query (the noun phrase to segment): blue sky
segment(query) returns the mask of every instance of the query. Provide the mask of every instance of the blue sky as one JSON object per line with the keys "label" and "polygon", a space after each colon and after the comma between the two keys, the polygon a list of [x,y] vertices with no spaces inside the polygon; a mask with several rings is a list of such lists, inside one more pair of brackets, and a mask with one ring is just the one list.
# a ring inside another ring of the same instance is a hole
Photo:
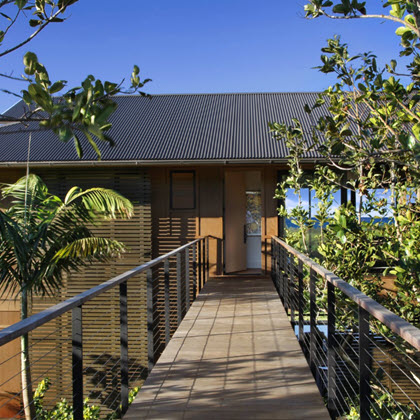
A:
{"label": "blue sky", "polygon": [[[22,73],[22,57],[27,50],[36,52],[41,62],[46,65],[52,80],[65,79],[73,86],[79,84],[89,73],[106,80],[117,81],[129,76],[133,64],[139,64],[143,76],[152,78],[153,82],[146,87],[150,94],[173,93],[302,91],[317,91],[325,88],[334,80],[310,68],[319,65],[320,48],[325,45],[325,40],[335,34],[341,34],[343,40],[351,44],[351,52],[374,51],[382,64],[398,56],[398,39],[394,34],[396,27],[394,23],[369,20],[347,22],[322,19],[308,21],[303,18],[304,0],[295,1],[199,0],[180,0],[176,2],[164,0],[149,2],[134,0],[115,1],[105,0],[81,0],[69,9],[67,22],[52,25],[24,48],[2,59],[2,72]],[[0,93],[0,109],[5,110],[16,102],[15,98]],[[22,38],[27,29],[20,24],[8,40],[13,43]],[[19,91],[23,86],[1,79],[0,88]],[[375,11],[381,10],[378,0],[378,5]]]}

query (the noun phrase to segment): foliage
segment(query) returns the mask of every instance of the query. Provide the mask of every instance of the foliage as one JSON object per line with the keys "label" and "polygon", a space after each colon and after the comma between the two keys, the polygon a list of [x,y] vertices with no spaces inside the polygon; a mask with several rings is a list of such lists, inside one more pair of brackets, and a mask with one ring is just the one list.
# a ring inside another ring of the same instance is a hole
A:
{"label": "foliage", "polygon": [[[33,293],[41,295],[52,295],[61,285],[63,273],[78,270],[95,261],[105,261],[122,252],[124,248],[122,243],[106,238],[96,237],[89,227],[96,224],[101,220],[119,217],[130,217],[133,211],[130,201],[110,189],[94,188],[83,191],[78,187],[71,188],[63,200],[49,192],[46,186],[37,175],[28,175],[15,183],[2,187],[2,197],[11,200],[11,206],[5,211],[0,211],[0,279],[1,297],[6,295],[19,296],[21,305],[21,319],[28,317],[28,297]],[[21,336],[22,395],[26,418],[31,420],[35,416],[32,403],[31,374],[28,334]]]}
{"label": "foliage", "polygon": [[[290,152],[288,177],[278,186],[275,197],[284,203],[287,193],[292,190],[298,194],[300,189],[310,186],[317,198],[312,217],[300,198],[297,207],[290,209],[280,206],[278,214],[293,221],[299,231],[286,239],[308,254],[312,253],[323,265],[371,297],[416,326],[420,326],[420,203],[418,196],[420,189],[420,58],[419,53],[420,1],[398,0],[381,3],[389,12],[383,15],[369,14],[367,3],[348,0],[330,1],[310,0],[305,7],[306,17],[311,18],[354,19],[378,17],[400,23],[396,33],[401,39],[401,55],[410,61],[405,69],[400,72],[395,59],[381,69],[373,53],[351,55],[347,44],[343,43],[338,35],[330,39],[322,50],[320,72],[336,74],[336,83],[324,91],[313,104],[306,105],[305,110],[310,116],[312,125],[308,131],[303,130],[301,122],[294,118],[289,124],[282,122],[269,124],[275,138],[285,142]],[[402,363],[412,349],[402,340],[396,340],[387,328],[372,321],[371,328],[390,342]],[[342,298],[338,303],[337,328],[348,328],[357,324],[351,303]],[[393,411],[397,415],[400,408],[392,396],[378,389],[373,398],[374,408],[379,412]],[[302,168],[302,156],[314,149],[323,157],[310,177]],[[339,189],[352,198],[334,210],[332,195]],[[315,254],[308,244],[307,237],[313,233],[315,222],[321,227]],[[396,292],[383,292],[382,275],[394,275]],[[325,305],[325,291],[320,291],[318,305]],[[355,410],[348,418],[358,418]],[[407,373],[412,368],[407,364]]]}
{"label": "foliage", "polygon": [[[371,397],[373,402],[373,406],[369,417],[373,419],[412,420],[420,420],[420,413],[408,405],[398,403],[391,394],[377,389],[376,392],[384,392],[378,397],[374,393]],[[357,420],[361,419],[358,409],[350,404],[350,411],[345,418],[348,420]]]}
{"label": "foliage", "polygon": [[[73,408],[66,399],[63,398],[50,409],[44,408],[44,398],[51,385],[49,378],[45,378],[39,383],[34,394],[34,401],[36,416],[37,419],[44,420],[73,420]],[[87,420],[97,420],[101,418],[101,408],[96,405],[90,405],[87,397],[84,402],[83,418]],[[121,414],[120,409],[104,417],[107,420],[113,420],[121,418]],[[140,389],[136,387],[129,391],[129,405],[131,404]]]}
{"label": "foliage", "polygon": [[[40,129],[51,129],[63,143],[73,140],[79,158],[83,156],[82,140],[84,137],[100,159],[101,155],[96,141],[108,142],[111,146],[115,143],[106,133],[112,127],[109,118],[117,107],[111,96],[121,93],[138,93],[143,96],[148,96],[141,90],[150,79],[140,80],[140,68],[135,64],[130,80],[129,88],[123,88],[123,82],[117,83],[96,79],[89,74],[80,86],[68,87],[65,80],[51,81],[47,69],[41,63],[34,52],[27,52],[23,58],[24,70],[25,74],[19,77],[9,74],[0,73],[0,77],[20,81],[27,86],[19,93],[1,89],[3,93],[11,94],[23,100],[28,107],[23,116],[16,118],[0,115],[0,121],[15,122],[27,124],[33,122],[39,124]],[[0,33],[0,59],[19,49],[28,43],[50,24],[63,22],[68,9],[79,0],[38,0],[34,1],[22,0],[1,0],[0,5],[0,27],[4,28]],[[10,34],[21,22],[33,28],[31,35],[26,37],[12,46],[2,48],[7,42]]]}
{"label": "foliage", "polygon": [[[321,232],[318,253],[326,266],[376,299],[382,299],[378,296],[379,284],[372,274],[372,269],[377,266],[389,268],[383,273],[396,276],[397,293],[383,298],[383,303],[413,324],[420,325],[419,293],[420,285],[420,205],[417,199],[420,179],[419,153],[420,147],[420,97],[416,63],[418,59],[418,33],[416,21],[409,13],[416,17],[420,2],[395,1],[383,5],[390,8],[390,15],[394,21],[396,9],[412,33],[410,51],[406,39],[402,36],[402,53],[412,59],[402,80],[396,78],[396,60],[381,70],[377,64],[375,55],[369,53],[350,56],[347,46],[337,37],[328,40],[321,57],[320,72],[336,74],[337,82],[323,92],[312,106],[306,105],[305,110],[310,114],[321,106],[329,111],[316,118],[309,132],[304,132],[299,120],[293,120],[291,126],[284,123],[271,123],[270,127],[275,137],[284,140],[290,152],[289,162],[290,170],[288,178],[278,187],[277,198],[284,200],[287,190],[291,188],[296,191],[309,184],[317,196],[316,219],[320,220]],[[338,16],[368,16],[367,11],[358,9],[366,6],[355,2],[319,2],[314,0],[308,3],[306,10],[308,17],[331,16],[328,11],[331,7]],[[308,217],[308,211],[301,204],[294,209],[279,208],[281,215],[292,219],[299,228],[302,238],[298,244],[305,252],[309,250],[304,238],[312,228],[314,221]],[[310,149],[304,146],[310,142],[325,159],[324,165],[319,165],[311,178],[305,177],[301,165],[302,155]],[[357,202],[343,206],[333,214],[330,197],[339,188],[348,189],[358,196]],[[385,217],[394,221],[388,224],[380,220]]]}
{"label": "foliage", "polygon": [[63,272],[78,270],[94,261],[105,261],[124,250],[124,246],[120,242],[106,238],[96,237],[88,225],[98,224],[101,220],[112,219],[118,217],[130,217],[133,211],[132,205],[128,200],[112,190],[101,188],[93,188],[84,191],[78,187],[71,188],[63,200],[49,192],[47,187],[38,176],[32,174],[19,180],[15,184],[4,186],[2,190],[3,198],[12,200],[11,205],[6,211],[0,211],[0,285],[3,295],[8,293],[13,295],[25,291],[42,295],[52,295],[61,284]]}

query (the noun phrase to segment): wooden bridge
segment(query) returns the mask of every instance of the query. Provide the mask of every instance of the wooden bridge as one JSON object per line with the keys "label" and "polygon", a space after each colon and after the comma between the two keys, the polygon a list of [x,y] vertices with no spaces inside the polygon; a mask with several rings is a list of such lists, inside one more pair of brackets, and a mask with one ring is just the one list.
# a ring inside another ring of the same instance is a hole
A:
{"label": "wooden bridge", "polygon": [[[6,371],[11,361],[21,356],[20,352],[5,358],[4,347],[23,336],[30,335],[32,358],[31,370],[34,375],[32,389],[53,373],[56,385],[45,399],[29,402],[50,410],[58,402],[72,411],[74,420],[84,420],[84,410],[100,410],[101,418],[111,415],[127,419],[336,419],[358,414],[361,420],[376,418],[414,418],[420,411],[420,330],[404,320],[276,237],[271,238],[271,278],[256,276],[217,276],[210,279],[210,240],[216,241],[217,273],[221,272],[221,238],[203,237],[191,242],[0,331],[0,347],[3,352],[0,368]],[[22,418],[24,409],[20,393],[8,393],[0,405],[0,411],[17,402],[13,418]],[[10,370],[9,376],[2,378],[4,385],[13,382],[20,373]],[[140,392],[130,406],[132,392],[140,386]],[[54,351],[61,353],[50,363]]]}
{"label": "wooden bridge", "polygon": [[258,277],[227,277],[210,278],[193,304],[129,409],[124,419],[304,419],[326,419],[330,418],[293,330],[271,279]]}

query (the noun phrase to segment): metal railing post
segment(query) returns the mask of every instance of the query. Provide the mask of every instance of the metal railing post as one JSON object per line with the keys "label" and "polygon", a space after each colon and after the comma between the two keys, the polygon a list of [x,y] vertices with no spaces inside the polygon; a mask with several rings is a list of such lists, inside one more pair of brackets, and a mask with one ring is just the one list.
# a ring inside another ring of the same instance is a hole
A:
{"label": "metal railing post", "polygon": [[278,264],[278,275],[279,283],[280,297],[282,302],[284,302],[284,291],[283,274],[282,269],[283,271],[283,260],[282,262],[283,254],[283,247],[279,246],[278,251],[278,256],[277,260]]}
{"label": "metal railing post", "polygon": [[222,240],[218,238],[217,241],[217,275],[222,275],[223,271],[222,256]]}
{"label": "metal railing post", "polygon": [[147,287],[147,314],[148,346],[147,344],[148,350],[148,368],[149,374],[152,369],[154,365],[154,346],[153,309],[153,280],[152,269],[148,269],[146,277]]}
{"label": "metal railing post", "polygon": [[289,252],[285,251],[284,254],[284,286],[285,284],[284,291],[284,307],[286,311],[286,314],[289,315],[290,303],[290,257]]}
{"label": "metal railing post", "polygon": [[127,282],[122,282],[119,287],[120,303],[120,359],[121,381],[121,411],[123,415],[128,409],[129,386],[128,357],[128,324],[127,301]]}
{"label": "metal railing post", "polygon": [[304,343],[304,300],[303,291],[304,287],[303,282],[303,262],[299,259],[298,266],[298,314],[299,322],[298,320],[299,326],[299,340],[302,347],[303,347]]}
{"label": "metal railing post", "polygon": [[206,281],[208,281],[210,273],[210,259],[209,255],[210,251],[209,241],[209,237],[207,237],[205,238],[206,248]]}
{"label": "metal railing post", "polygon": [[328,313],[327,339],[328,351],[327,355],[328,359],[328,395],[328,402],[327,404],[330,415],[333,420],[338,416],[337,408],[337,394],[336,371],[336,348],[337,344],[336,339],[336,303],[335,288],[333,284],[327,281],[327,291]]}
{"label": "metal railing post", "polygon": [[282,303],[284,300],[284,292],[283,283],[282,264],[282,248],[283,247],[279,246],[277,252],[277,262],[278,278],[279,286],[280,296]]}
{"label": "metal railing post", "polygon": [[177,274],[177,326],[179,327],[180,324],[182,320],[182,266],[181,268],[182,264],[181,254],[179,251],[177,254],[176,270]]}
{"label": "metal railing post", "polygon": [[186,311],[188,311],[190,307],[190,286],[189,265],[189,248],[185,249],[185,278],[186,298]]}
{"label": "metal railing post", "polygon": [[202,279],[202,287],[204,286],[207,280],[206,277],[206,255],[207,257],[206,248],[206,243],[205,239],[203,239],[202,244],[203,248],[202,259],[202,268],[203,272]]}
{"label": "metal railing post", "polygon": [[276,244],[275,249],[275,268],[276,282],[279,295],[281,295],[280,282],[280,263],[279,258],[280,252],[280,248],[279,244]]}
{"label": "metal railing post", "polygon": [[276,244],[274,240],[275,239],[272,239],[271,244],[271,272],[273,281],[275,286],[278,292],[277,272],[276,269]]}
{"label": "metal railing post", "polygon": [[316,366],[315,362],[316,354],[316,314],[317,310],[316,305],[316,273],[311,267],[310,272],[310,344],[309,348],[310,360],[310,368],[315,378],[316,376]]}
{"label": "metal railing post", "polygon": [[83,334],[82,309],[82,305],[72,308],[72,371],[73,393],[73,414],[74,420],[83,420],[83,342]]}
{"label": "metal railing post", "polygon": [[369,313],[363,308],[359,306],[359,387],[360,409],[360,420],[370,419],[370,409],[371,403],[370,399],[371,389],[369,381],[370,381],[370,377],[369,370],[370,370],[371,358],[369,346]]}
{"label": "metal railing post", "polygon": [[289,282],[290,286],[289,293],[289,300],[291,315],[291,322],[294,329],[295,323],[295,262],[293,254],[289,254]]}
{"label": "metal railing post", "polygon": [[201,240],[197,243],[198,251],[198,292],[200,292],[202,287],[202,249]]}
{"label": "metal railing post", "polygon": [[[281,269],[282,289],[282,295],[283,303],[286,307],[286,298],[285,300],[286,292],[286,250],[282,248],[281,249]],[[287,313],[287,308],[286,311]]]}
{"label": "metal railing post", "polygon": [[169,259],[164,260],[164,294],[165,306],[165,342],[167,346],[170,340],[170,266]]}
{"label": "metal railing post", "polygon": [[193,285],[193,293],[194,299],[196,298],[197,294],[197,244],[194,244],[192,248],[193,251],[192,256],[193,261],[192,265]]}

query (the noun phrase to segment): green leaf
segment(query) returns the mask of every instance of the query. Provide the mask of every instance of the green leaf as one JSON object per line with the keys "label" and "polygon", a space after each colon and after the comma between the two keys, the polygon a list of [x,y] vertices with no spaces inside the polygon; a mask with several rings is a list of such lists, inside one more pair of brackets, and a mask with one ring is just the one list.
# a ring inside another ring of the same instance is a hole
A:
{"label": "green leaf", "polygon": [[36,27],[41,25],[42,23],[42,21],[40,20],[30,19],[29,21],[29,25],[32,27]]}
{"label": "green leaf", "polygon": [[420,123],[415,124],[412,128],[412,131],[417,140],[420,140]]}
{"label": "green leaf", "polygon": [[333,13],[339,14],[343,14],[346,15],[349,11],[349,9],[342,4],[338,4],[333,7]]}
{"label": "green leaf", "polygon": [[415,27],[416,26],[416,22],[413,16],[409,14],[405,16],[404,21],[409,24]]}
{"label": "green leaf", "polygon": [[90,144],[95,151],[98,157],[98,160],[101,160],[101,153],[96,143],[93,139],[91,135],[87,132],[84,132]]}
{"label": "green leaf", "polygon": [[390,66],[393,71],[395,71],[397,65],[397,61],[393,59],[390,62]]}
{"label": "green leaf", "polygon": [[83,104],[85,97],[83,94],[80,94],[76,101],[72,116],[72,121],[74,122],[79,117]]}
{"label": "green leaf", "polygon": [[11,21],[11,18],[7,15],[1,12],[0,11],[0,15],[7,19],[7,20]]}
{"label": "green leaf", "polygon": [[343,230],[339,230],[337,233],[337,236],[342,244],[345,244],[347,240],[346,236]]}
{"label": "green leaf", "polygon": [[29,0],[16,0],[15,3],[18,8],[21,9],[25,7],[28,1]]}
{"label": "green leaf", "polygon": [[44,90],[43,91],[42,87],[37,84],[32,83],[28,87],[28,91],[34,102],[35,102],[39,105],[46,111],[50,113],[53,109],[52,110],[53,106],[52,100],[48,93]]}
{"label": "green leaf", "polygon": [[72,137],[73,135],[72,130],[67,126],[63,126],[65,127],[60,127],[58,131],[58,134],[61,141],[65,142],[69,141]]}
{"label": "green leaf", "polygon": [[37,64],[38,64],[38,59],[35,53],[31,52],[27,52],[24,56],[23,59],[23,63],[25,66],[25,73],[29,75],[33,75],[35,73]]}
{"label": "green leaf", "polygon": [[51,94],[57,93],[58,92],[62,90],[65,86],[67,82],[68,81],[61,80],[56,82],[51,86],[49,90]]}
{"label": "green leaf", "polygon": [[396,35],[401,36],[402,36],[407,33],[410,32],[411,32],[411,30],[405,26],[400,26],[402,27],[397,28],[396,32],[395,30]]}
{"label": "green leaf", "polygon": [[83,151],[80,140],[76,134],[74,134],[74,143],[76,150],[77,153],[79,158],[81,159],[83,156]]}

